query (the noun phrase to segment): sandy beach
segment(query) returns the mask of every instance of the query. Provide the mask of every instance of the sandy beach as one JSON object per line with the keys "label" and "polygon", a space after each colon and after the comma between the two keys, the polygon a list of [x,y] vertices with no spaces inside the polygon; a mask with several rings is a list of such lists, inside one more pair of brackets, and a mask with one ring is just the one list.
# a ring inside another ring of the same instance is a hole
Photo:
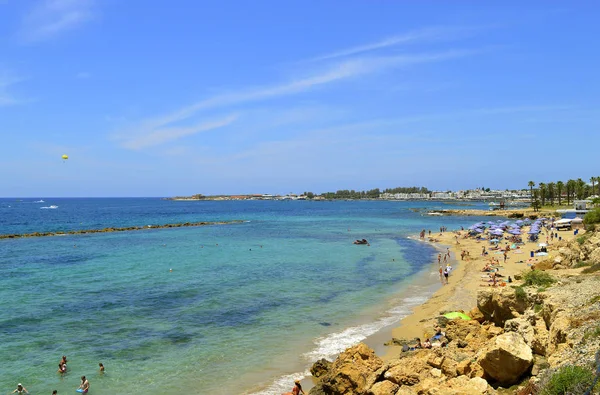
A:
{"label": "sandy beach", "polygon": [[[491,244],[487,241],[478,241],[472,238],[463,238],[467,232],[458,230],[432,234],[434,244],[443,254],[449,247],[451,255],[450,263],[453,269],[449,277],[448,285],[443,286],[429,299],[424,303],[414,308],[412,314],[401,320],[400,325],[392,330],[392,338],[412,340],[416,337],[423,339],[433,335],[436,317],[443,311],[463,311],[468,314],[470,310],[477,305],[476,301],[477,291],[483,287],[491,287],[492,283],[487,281],[487,273],[481,270],[492,257],[500,261],[499,272],[505,280],[525,270],[529,270],[534,264],[552,256],[552,246],[553,242],[549,240],[548,246],[549,256],[530,258],[530,252],[539,249],[538,243],[546,242],[546,231],[541,232],[538,242],[526,241],[526,234],[522,234],[525,244],[519,248],[508,252],[506,262],[503,262],[503,253],[499,251],[490,251]],[[390,346],[382,358],[386,360],[397,358],[402,351],[400,346]],[[574,231],[554,231],[564,240],[570,240],[574,238]],[[461,260],[461,251],[467,251],[471,256]],[[498,245],[502,248],[511,243],[507,241],[503,241]],[[438,270],[437,258],[432,264],[433,269]],[[488,252],[484,257],[481,253],[484,246]],[[424,242],[430,242],[427,235]],[[554,244],[558,241],[555,237]]]}

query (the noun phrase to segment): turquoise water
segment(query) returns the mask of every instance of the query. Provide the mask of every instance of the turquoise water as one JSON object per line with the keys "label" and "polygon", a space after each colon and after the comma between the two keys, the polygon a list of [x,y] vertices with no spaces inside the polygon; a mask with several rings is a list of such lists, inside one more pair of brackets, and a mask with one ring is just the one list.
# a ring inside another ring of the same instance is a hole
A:
{"label": "turquoise water", "polygon": [[[421,214],[429,208],[452,208],[439,203],[409,202],[310,202],[306,201],[178,202],[154,199],[48,199],[36,204],[37,199],[0,199],[0,229],[2,234],[202,221],[245,220],[241,224],[41,238],[0,240],[0,294],[3,306],[0,312],[0,393],[12,391],[20,381],[34,394],[74,391],[82,374],[91,380],[90,394],[208,394],[277,393],[290,389],[291,379],[304,376],[307,367],[318,358],[331,357],[381,328],[397,322],[416,303],[422,301],[422,294],[405,295],[415,275],[431,269],[433,250],[428,244],[406,238],[423,229],[453,228],[475,222],[478,218],[430,217]],[[63,378],[56,372],[61,355],[68,355],[69,371]],[[356,238],[368,238],[371,247],[351,244]],[[106,374],[98,374],[98,362],[106,365]]]}

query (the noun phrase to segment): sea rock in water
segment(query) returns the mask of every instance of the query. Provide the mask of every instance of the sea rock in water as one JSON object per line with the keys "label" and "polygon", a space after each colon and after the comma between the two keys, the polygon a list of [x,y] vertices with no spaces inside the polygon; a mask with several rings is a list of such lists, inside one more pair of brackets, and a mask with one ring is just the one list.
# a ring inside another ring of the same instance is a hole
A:
{"label": "sea rock in water", "polygon": [[533,356],[531,348],[525,342],[522,336],[514,332],[507,332],[495,338],[493,343],[488,349],[483,350],[479,358],[479,363],[487,375],[496,380],[502,385],[511,385],[517,382],[522,375],[527,372],[533,363]]}

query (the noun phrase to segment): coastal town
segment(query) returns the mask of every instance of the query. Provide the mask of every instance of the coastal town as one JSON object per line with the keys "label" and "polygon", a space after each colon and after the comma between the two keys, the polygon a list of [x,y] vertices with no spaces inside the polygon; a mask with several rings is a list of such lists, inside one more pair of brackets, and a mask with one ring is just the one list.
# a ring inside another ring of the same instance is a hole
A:
{"label": "coastal town", "polygon": [[[480,188],[469,190],[449,191],[429,191],[424,187],[420,192],[401,192],[393,193],[382,191],[376,189],[365,192],[363,199],[400,200],[445,200],[468,201],[506,201],[527,203],[531,197],[531,193],[528,189],[518,190],[495,190]],[[189,196],[180,196],[168,198],[170,200],[308,200],[321,201],[341,198],[337,196],[344,196],[346,191],[338,191],[319,194],[315,194],[310,192],[306,192],[299,194],[291,193],[282,195],[278,194],[270,194],[222,195],[206,196],[201,194],[197,194]],[[347,199],[354,199],[350,196],[356,195],[354,190],[347,192]]]}

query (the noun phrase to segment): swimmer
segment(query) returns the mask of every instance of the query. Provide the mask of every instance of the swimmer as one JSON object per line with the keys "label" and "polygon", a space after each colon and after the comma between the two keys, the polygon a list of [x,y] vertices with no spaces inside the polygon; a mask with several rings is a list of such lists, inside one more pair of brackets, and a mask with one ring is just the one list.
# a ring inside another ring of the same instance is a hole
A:
{"label": "swimmer", "polygon": [[89,381],[87,380],[85,376],[81,376],[81,385],[80,383],[79,389],[83,389],[82,393],[87,393],[89,389],[90,385]]}
{"label": "swimmer", "polygon": [[99,363],[99,367],[100,373],[104,373],[105,369],[104,365],[101,363]]}
{"label": "swimmer", "polygon": [[17,388],[11,393],[16,393],[21,394],[25,393],[29,394],[29,393],[25,387],[20,383],[18,383]]}
{"label": "swimmer", "polygon": [[169,271],[172,272],[173,270],[171,267]]}
{"label": "swimmer", "polygon": [[57,395],[58,391],[57,393],[57,390],[53,390],[52,395]]}

